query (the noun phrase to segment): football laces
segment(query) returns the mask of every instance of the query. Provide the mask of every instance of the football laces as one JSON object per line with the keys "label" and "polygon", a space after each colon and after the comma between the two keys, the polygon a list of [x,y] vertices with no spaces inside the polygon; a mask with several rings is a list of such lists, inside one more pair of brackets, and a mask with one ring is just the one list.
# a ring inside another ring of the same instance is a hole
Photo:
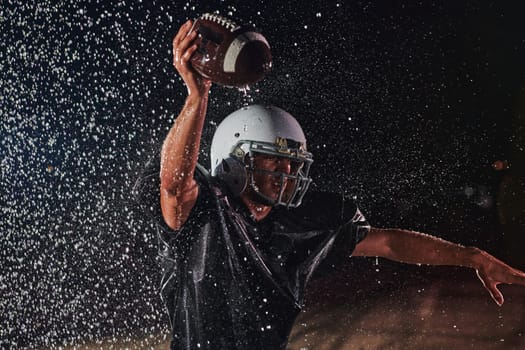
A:
{"label": "football laces", "polygon": [[237,24],[237,23],[228,18],[216,14],[206,13],[201,16],[201,19],[206,20],[208,20],[216,23],[224,27],[228,30],[232,32],[236,30],[241,27]]}

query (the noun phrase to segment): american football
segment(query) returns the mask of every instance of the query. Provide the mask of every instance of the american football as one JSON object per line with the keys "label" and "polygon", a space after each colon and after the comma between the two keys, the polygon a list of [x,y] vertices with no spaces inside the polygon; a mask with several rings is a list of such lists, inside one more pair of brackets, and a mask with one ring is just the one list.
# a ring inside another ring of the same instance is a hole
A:
{"label": "american football", "polygon": [[231,87],[246,87],[262,79],[270,71],[272,64],[272,58],[269,45],[264,36],[248,26],[241,26],[229,19],[219,15],[206,13],[194,21],[192,30],[198,31],[198,48],[191,58],[191,63],[194,69],[202,76],[220,85]]}

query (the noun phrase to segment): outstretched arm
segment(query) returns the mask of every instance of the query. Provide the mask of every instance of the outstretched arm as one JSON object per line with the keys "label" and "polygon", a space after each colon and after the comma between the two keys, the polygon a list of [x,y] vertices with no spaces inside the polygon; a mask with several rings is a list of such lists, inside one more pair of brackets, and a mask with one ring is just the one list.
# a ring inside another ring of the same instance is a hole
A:
{"label": "outstretched arm", "polygon": [[488,253],[475,247],[467,247],[425,234],[407,230],[371,228],[366,238],[357,245],[353,253],[354,256],[379,256],[392,260],[406,263],[436,265],[452,265],[469,267],[475,269],[479,278],[496,303],[501,306],[505,300],[497,287],[500,283],[525,285],[525,273],[509,266]]}
{"label": "outstretched arm", "polygon": [[161,183],[160,200],[163,218],[169,227],[175,230],[183,225],[195,203],[198,193],[198,189],[193,177],[198,158],[200,142],[205,118],[211,82],[204,79],[194,71],[190,64],[190,59],[197,47],[195,40],[196,36],[194,31],[188,34],[191,28],[192,22],[188,20],[181,28],[173,40],[173,64],[186,84],[188,91],[188,95],[181,111],[164,141],[161,153],[161,164],[160,179]]}

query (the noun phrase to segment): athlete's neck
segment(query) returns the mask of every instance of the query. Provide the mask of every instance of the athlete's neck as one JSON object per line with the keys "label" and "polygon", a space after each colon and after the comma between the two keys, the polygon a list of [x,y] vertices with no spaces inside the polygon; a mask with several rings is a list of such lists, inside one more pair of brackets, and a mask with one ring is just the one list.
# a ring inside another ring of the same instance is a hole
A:
{"label": "athlete's neck", "polygon": [[264,219],[271,211],[272,210],[272,206],[270,206],[255,202],[248,197],[247,195],[241,194],[241,197],[240,195],[242,201],[246,206],[250,212],[255,221],[260,221]]}

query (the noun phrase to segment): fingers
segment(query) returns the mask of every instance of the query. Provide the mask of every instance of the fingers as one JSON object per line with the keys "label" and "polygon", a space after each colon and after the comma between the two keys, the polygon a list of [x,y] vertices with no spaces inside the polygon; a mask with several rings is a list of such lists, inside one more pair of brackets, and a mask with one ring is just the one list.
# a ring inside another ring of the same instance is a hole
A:
{"label": "fingers", "polygon": [[[198,47],[197,44],[193,44],[185,50],[183,56],[182,54],[181,60],[184,62],[188,62],[192,56],[195,51],[196,51]],[[194,37],[195,32],[194,32],[191,34],[190,35]]]}
{"label": "fingers", "polygon": [[506,283],[524,285],[525,287],[525,273],[519,270],[515,269],[514,268]]}
{"label": "fingers", "polygon": [[207,94],[212,83],[200,76],[192,67],[190,61],[193,55],[197,49],[201,39],[198,38],[198,34],[196,30],[193,30],[193,22],[189,20],[182,25],[173,40],[173,65],[180,75],[187,86],[189,95],[196,93],[201,96],[203,96]]}
{"label": "fingers", "polygon": [[177,34],[173,40],[173,56],[174,60],[173,64],[179,71],[182,69],[187,68],[187,65],[193,53],[197,48],[197,46],[194,41],[197,35],[196,31],[192,31],[192,24],[191,19],[182,25]]}
{"label": "fingers", "polygon": [[193,21],[189,20],[183,24],[179,29],[178,33],[176,35],[173,40],[173,45],[176,46],[181,40],[187,36],[189,29],[190,31],[192,26],[192,22]]}
{"label": "fingers", "polygon": [[492,298],[496,303],[498,306],[502,306],[504,302],[504,298],[502,294],[497,287],[497,283],[492,281],[486,276],[484,274],[477,270],[476,273],[479,279]]}
{"label": "fingers", "polygon": [[186,63],[186,62],[180,61],[185,57],[187,62],[189,58],[186,54],[187,50],[192,47],[195,46],[192,50],[192,54],[194,52],[197,47],[197,45],[191,42],[195,39],[196,35],[196,32],[192,32],[189,34],[182,40],[173,47],[174,53],[174,64],[179,64]]}
{"label": "fingers", "polygon": [[504,302],[504,298],[502,294],[498,289],[495,283],[494,285],[490,285],[489,288],[487,288],[491,296],[498,306],[502,306]]}
{"label": "fingers", "polygon": [[485,268],[485,273],[492,279],[502,283],[508,284],[512,284],[525,285],[525,272],[521,271],[510,266],[498,260],[494,259],[494,261],[490,265]]}
{"label": "fingers", "polygon": [[174,48],[174,64],[176,68],[186,68],[187,65],[192,55],[197,48],[197,44],[191,44],[191,41],[195,38],[196,34],[195,32],[191,32],[177,47]]}

